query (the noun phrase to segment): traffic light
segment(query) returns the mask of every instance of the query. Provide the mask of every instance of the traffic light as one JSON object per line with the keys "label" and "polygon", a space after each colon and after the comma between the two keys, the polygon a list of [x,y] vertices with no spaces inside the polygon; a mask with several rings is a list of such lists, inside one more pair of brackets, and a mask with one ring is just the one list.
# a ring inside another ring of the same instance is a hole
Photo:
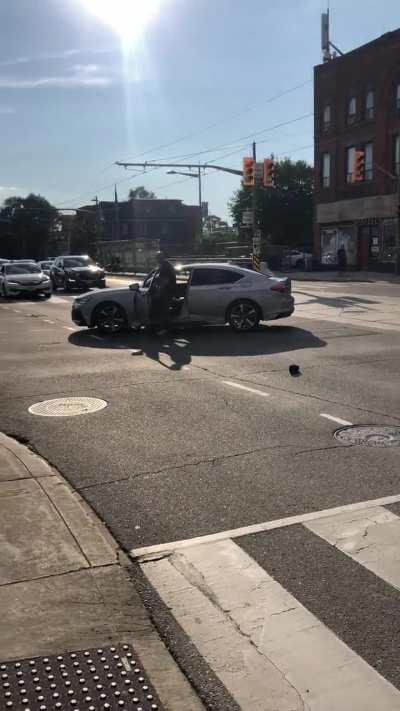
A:
{"label": "traffic light", "polygon": [[243,157],[243,173],[242,182],[243,186],[250,187],[255,185],[255,162],[253,158],[247,157]]}
{"label": "traffic light", "polygon": [[273,159],[264,159],[263,185],[266,187],[275,187],[275,179],[276,165]]}
{"label": "traffic light", "polygon": [[353,182],[360,182],[364,180],[365,162],[365,155],[364,150],[354,150],[353,171]]}

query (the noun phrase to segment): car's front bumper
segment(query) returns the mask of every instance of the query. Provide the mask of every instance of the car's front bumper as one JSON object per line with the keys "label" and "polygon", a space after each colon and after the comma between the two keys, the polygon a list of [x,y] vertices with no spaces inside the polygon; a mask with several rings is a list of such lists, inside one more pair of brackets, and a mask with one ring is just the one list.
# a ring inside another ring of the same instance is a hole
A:
{"label": "car's front bumper", "polygon": [[70,288],[83,289],[87,290],[94,287],[105,287],[106,283],[105,281],[105,277],[92,278],[78,277],[67,277],[67,283]]}
{"label": "car's front bumper", "polygon": [[79,326],[86,326],[88,325],[83,314],[82,310],[80,306],[74,303],[72,306],[71,314],[71,318],[74,323]]}
{"label": "car's front bumper", "polygon": [[47,283],[43,284],[30,285],[14,284],[7,284],[6,287],[7,291],[10,295],[13,294],[33,294],[37,293],[52,294],[52,285]]}

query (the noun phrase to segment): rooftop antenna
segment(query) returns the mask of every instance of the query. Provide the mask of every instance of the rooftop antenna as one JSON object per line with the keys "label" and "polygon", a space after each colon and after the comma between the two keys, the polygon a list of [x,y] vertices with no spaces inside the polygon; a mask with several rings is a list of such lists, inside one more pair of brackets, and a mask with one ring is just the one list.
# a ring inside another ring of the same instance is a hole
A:
{"label": "rooftop antenna", "polygon": [[343,56],[343,52],[336,47],[330,40],[329,33],[330,28],[329,7],[329,3],[328,6],[327,11],[321,15],[321,45],[323,56],[323,61],[326,62],[331,60],[335,58],[335,54],[331,52],[332,47],[339,55]]}

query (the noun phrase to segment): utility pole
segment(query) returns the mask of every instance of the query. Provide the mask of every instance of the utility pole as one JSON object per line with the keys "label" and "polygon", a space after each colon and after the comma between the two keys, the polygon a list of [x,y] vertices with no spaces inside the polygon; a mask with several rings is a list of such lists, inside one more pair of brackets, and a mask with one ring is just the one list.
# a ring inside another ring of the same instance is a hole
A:
{"label": "utility pole", "polygon": [[199,164],[198,169],[198,180],[199,196],[199,200],[200,222],[200,247],[202,250],[203,238],[203,219],[202,200],[202,196],[201,175],[201,168]]}
{"label": "utility pole", "polygon": [[252,253],[253,267],[255,271],[260,271],[261,267],[261,238],[258,227],[258,222],[257,199],[258,195],[257,190],[258,178],[257,173],[256,150],[256,142],[253,142],[252,147],[252,155],[254,163],[254,183],[252,189]]}

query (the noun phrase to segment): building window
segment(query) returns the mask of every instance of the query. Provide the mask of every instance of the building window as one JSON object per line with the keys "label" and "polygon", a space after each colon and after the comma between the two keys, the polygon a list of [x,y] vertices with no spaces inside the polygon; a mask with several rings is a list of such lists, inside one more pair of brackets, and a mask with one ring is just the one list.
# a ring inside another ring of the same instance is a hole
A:
{"label": "building window", "polygon": [[347,163],[346,174],[346,182],[348,183],[352,183],[353,181],[354,157],[355,159],[355,147],[353,146],[348,148],[347,149],[347,158],[346,165]]}
{"label": "building window", "polygon": [[364,172],[364,181],[371,181],[373,178],[373,143],[369,143],[364,146],[364,163],[365,167]]}
{"label": "building window", "polygon": [[374,118],[374,93],[372,90],[368,91],[366,95],[365,106],[365,118],[370,120]]}
{"label": "building window", "polygon": [[356,99],[355,97],[351,97],[348,102],[347,109],[347,122],[348,124],[352,124],[355,122],[356,118]]}
{"label": "building window", "polygon": [[330,187],[330,154],[328,153],[323,153],[322,156],[322,188],[326,188]]}
{"label": "building window", "polygon": [[323,112],[323,130],[327,132],[330,128],[331,122],[331,107],[330,105],[326,105]]}
{"label": "building window", "polygon": [[395,99],[396,110],[400,110],[400,83],[397,83]]}
{"label": "building window", "polygon": [[400,135],[395,136],[394,145],[394,174],[400,177]]}

